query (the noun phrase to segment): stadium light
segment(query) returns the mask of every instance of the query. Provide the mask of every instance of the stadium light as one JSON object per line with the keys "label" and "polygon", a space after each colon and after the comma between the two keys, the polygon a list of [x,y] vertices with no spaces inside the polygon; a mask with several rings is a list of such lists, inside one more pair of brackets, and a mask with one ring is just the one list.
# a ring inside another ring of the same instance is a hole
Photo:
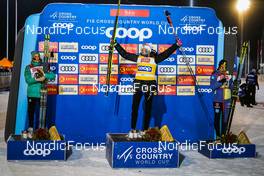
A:
{"label": "stadium light", "polygon": [[236,5],[236,9],[240,12],[243,12],[247,10],[248,8],[249,10],[250,4],[250,0],[238,0]]}

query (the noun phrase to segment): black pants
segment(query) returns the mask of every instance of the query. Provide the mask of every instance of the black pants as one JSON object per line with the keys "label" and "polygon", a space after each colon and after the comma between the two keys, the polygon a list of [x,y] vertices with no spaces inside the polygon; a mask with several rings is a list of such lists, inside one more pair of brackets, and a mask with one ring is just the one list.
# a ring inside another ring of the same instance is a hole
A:
{"label": "black pants", "polygon": [[256,86],[254,85],[248,85],[249,96],[251,97],[249,97],[250,103],[251,104],[256,104],[256,97],[255,99],[256,93]]}
{"label": "black pants", "polygon": [[133,97],[131,120],[131,129],[136,129],[136,127],[138,116],[138,112],[140,101],[143,95],[144,95],[145,101],[145,110],[143,126],[143,130],[147,130],[149,127],[150,120],[151,116],[151,109],[152,105],[153,95],[156,94],[156,81],[147,81],[135,80],[134,83],[134,92],[135,90]]}
{"label": "black pants", "polygon": [[249,97],[250,96],[246,95],[242,97],[239,97],[239,99],[241,106],[248,105],[246,106],[250,106]]}
{"label": "black pants", "polygon": [[224,108],[224,104],[220,102],[215,102],[213,103],[214,109],[214,125],[217,137],[221,137],[226,131],[226,127],[227,125],[225,121],[224,114],[225,113]]}
{"label": "black pants", "polygon": [[[38,108],[40,103],[40,98],[30,97],[28,97],[28,109],[29,123],[29,127],[30,127],[34,128],[34,117],[35,113],[40,112],[37,110],[37,106]],[[38,113],[37,116],[38,118]]]}

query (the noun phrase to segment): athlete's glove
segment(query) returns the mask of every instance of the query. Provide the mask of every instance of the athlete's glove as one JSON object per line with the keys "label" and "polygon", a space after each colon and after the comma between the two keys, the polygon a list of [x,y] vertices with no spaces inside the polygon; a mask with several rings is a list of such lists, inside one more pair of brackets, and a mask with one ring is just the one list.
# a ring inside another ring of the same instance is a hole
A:
{"label": "athlete's glove", "polygon": [[218,82],[221,82],[223,84],[228,81],[227,80],[225,77]]}
{"label": "athlete's glove", "polygon": [[182,46],[182,42],[178,37],[176,40],[176,44],[180,47]]}

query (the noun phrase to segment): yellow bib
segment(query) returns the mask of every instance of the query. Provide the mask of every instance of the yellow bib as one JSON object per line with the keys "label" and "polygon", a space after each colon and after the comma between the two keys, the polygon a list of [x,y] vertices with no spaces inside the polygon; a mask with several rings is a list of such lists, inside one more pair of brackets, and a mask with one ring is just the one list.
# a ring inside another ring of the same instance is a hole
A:
{"label": "yellow bib", "polygon": [[139,56],[138,60],[137,61],[137,69],[135,79],[140,80],[156,80],[156,74],[155,76],[157,64],[155,63],[155,59],[152,57],[147,57]]}

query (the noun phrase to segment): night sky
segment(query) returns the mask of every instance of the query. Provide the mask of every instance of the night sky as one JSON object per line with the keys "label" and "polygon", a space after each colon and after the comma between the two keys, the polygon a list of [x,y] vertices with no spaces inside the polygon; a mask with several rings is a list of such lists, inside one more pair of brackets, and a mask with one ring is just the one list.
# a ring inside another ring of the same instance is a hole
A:
{"label": "night sky", "polygon": [[[245,15],[245,21],[244,36],[245,40],[250,40],[251,44],[252,58],[257,57],[253,54],[257,51],[257,41],[261,39],[262,34],[264,31],[264,0],[251,0],[251,6],[249,11]],[[98,0],[33,0],[18,0],[18,30],[22,28],[27,17],[32,14],[41,12],[44,7],[49,3],[58,2],[90,3],[100,3],[113,4],[115,1],[117,4],[117,0],[112,1]],[[214,8],[218,17],[223,23],[227,27],[238,26],[238,14],[235,7],[236,0],[194,0],[195,6],[201,6]],[[1,17],[0,38],[0,59],[6,56],[6,0],[0,0],[0,13]],[[173,0],[159,1],[155,0],[151,1],[139,0],[121,0],[122,4],[133,4],[156,5],[161,5],[184,6],[189,5],[189,0]],[[10,4],[9,10],[10,10],[9,38],[10,42],[9,46],[10,60],[12,60],[14,50],[15,42],[15,24],[14,26],[15,17],[14,4],[15,0],[9,0]]]}

